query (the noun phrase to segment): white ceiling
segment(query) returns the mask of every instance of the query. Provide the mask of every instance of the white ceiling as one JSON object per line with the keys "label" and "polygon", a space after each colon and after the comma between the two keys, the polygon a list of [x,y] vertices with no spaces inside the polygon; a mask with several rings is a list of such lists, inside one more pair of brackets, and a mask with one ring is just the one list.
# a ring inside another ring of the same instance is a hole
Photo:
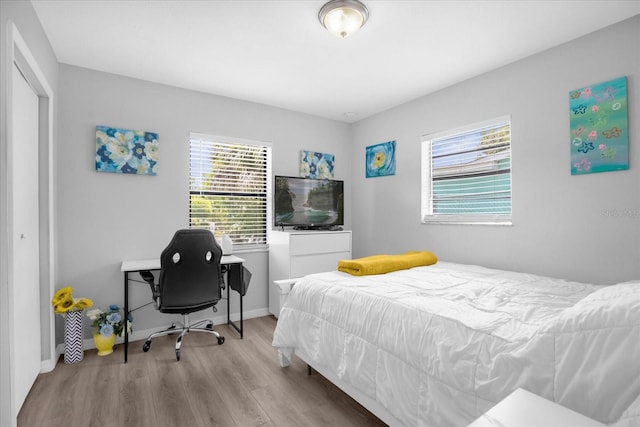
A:
{"label": "white ceiling", "polygon": [[32,0],[33,4],[56,54],[59,62],[204,92],[270,105],[346,122],[353,122],[597,30],[640,13],[640,1],[515,0],[507,1],[363,0],[370,12],[369,20],[358,33],[344,40],[332,35],[320,25],[317,14],[324,0],[126,1],[58,1]]}

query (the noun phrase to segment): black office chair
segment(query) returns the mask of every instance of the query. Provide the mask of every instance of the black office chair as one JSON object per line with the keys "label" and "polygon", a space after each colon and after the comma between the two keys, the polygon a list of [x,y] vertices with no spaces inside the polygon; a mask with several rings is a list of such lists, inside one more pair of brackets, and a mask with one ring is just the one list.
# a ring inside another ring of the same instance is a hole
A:
{"label": "black office chair", "polygon": [[202,229],[183,229],[176,232],[171,241],[161,254],[161,267],[158,284],[155,283],[153,274],[149,271],[140,272],[141,277],[150,284],[156,308],[163,313],[182,314],[184,321],[180,329],[173,323],[169,328],[150,334],[143,346],[143,351],[147,352],[150,348],[152,338],[180,332],[175,345],[176,360],[180,361],[180,354],[183,337],[190,332],[205,332],[214,335],[220,345],[224,343],[224,337],[213,329],[213,322],[208,318],[190,325],[189,314],[209,308],[216,312],[216,305],[221,298],[224,285],[220,263],[222,252],[210,231]]}

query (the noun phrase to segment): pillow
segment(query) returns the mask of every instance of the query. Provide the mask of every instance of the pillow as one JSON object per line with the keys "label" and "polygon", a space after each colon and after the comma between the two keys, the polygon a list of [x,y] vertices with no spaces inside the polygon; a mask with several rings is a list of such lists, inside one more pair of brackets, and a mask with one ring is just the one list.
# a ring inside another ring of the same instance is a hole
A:
{"label": "pillow", "polygon": [[626,282],[602,287],[588,295],[573,306],[563,311],[553,322],[552,330],[557,332],[562,331],[570,331],[612,327],[640,325],[640,280]]}

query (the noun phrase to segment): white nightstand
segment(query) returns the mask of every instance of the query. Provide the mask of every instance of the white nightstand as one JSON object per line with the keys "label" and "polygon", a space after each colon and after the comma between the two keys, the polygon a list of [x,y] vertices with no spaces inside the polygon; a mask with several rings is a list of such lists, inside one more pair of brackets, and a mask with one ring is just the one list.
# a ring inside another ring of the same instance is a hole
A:
{"label": "white nightstand", "polygon": [[469,427],[589,427],[606,427],[605,425],[583,415],[522,389],[518,389],[512,393],[472,423]]}

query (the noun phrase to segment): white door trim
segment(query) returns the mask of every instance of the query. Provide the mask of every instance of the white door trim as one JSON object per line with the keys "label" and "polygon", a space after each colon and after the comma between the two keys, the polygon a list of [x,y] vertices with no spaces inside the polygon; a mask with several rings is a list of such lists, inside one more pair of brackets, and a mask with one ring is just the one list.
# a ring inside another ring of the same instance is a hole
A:
{"label": "white door trim", "polygon": [[54,94],[43,72],[29,47],[13,22],[8,20],[6,43],[4,47],[5,57],[1,58],[4,68],[0,89],[6,96],[2,99],[3,122],[6,131],[0,135],[0,180],[3,184],[0,188],[0,288],[0,336],[4,342],[0,349],[0,426],[17,426],[17,416],[14,407],[14,388],[12,346],[20,344],[13,335],[14,314],[10,303],[13,299],[13,290],[10,286],[13,282],[13,255],[12,238],[14,230],[10,205],[13,173],[11,164],[13,139],[12,126],[12,83],[15,63],[39,96],[39,160],[38,167],[42,173],[39,183],[40,189],[40,256],[41,272],[40,279],[41,301],[33,309],[41,309],[42,356],[41,363],[41,373],[53,370],[57,359],[55,341],[55,321],[50,302],[54,287],[55,268],[54,165],[53,143],[54,139]]}

